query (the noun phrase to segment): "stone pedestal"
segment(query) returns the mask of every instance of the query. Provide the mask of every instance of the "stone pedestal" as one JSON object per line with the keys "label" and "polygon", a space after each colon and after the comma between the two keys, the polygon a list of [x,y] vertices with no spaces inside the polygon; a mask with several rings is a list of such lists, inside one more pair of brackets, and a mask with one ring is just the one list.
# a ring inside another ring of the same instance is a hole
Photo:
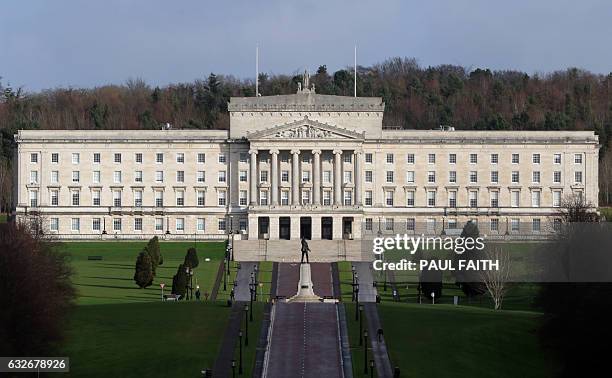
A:
{"label": "stone pedestal", "polygon": [[319,302],[323,300],[315,294],[313,290],[313,285],[311,277],[311,270],[309,264],[300,264],[300,279],[298,283],[297,294],[294,296],[288,299],[288,302]]}

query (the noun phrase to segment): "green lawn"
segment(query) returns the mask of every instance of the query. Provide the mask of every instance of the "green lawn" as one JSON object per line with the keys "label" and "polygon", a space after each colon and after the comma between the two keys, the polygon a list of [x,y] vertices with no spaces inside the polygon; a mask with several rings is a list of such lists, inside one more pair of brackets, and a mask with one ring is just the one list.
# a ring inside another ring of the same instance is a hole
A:
{"label": "green lawn", "polygon": [[[247,347],[244,344],[246,334],[245,317],[242,315],[241,328],[243,332],[243,344],[242,348],[243,358],[243,376],[248,377],[252,376],[252,372],[255,365],[256,350],[259,339],[263,317],[263,313],[264,303],[260,302],[254,302],[253,313],[253,321],[248,323],[249,331],[249,343]],[[239,347],[237,342],[235,349],[234,359],[236,360],[236,375],[238,376],[239,353],[240,353]]]}
{"label": "green lawn", "polygon": [[508,377],[536,377],[551,376],[550,362],[539,347],[536,332],[541,314],[535,312],[519,311],[496,311],[473,307],[445,305],[425,305],[398,303],[384,303],[378,306],[383,328],[390,353],[392,364],[400,367],[402,376],[417,377],[471,377],[475,376]]}
{"label": "green lawn", "polygon": [[[71,255],[71,263],[75,270],[73,281],[78,291],[77,304],[96,304],[156,301],[161,299],[160,283],[166,283],[165,293],[168,293],[171,287],[173,275],[176,273],[178,265],[182,263],[187,249],[194,246],[194,242],[160,242],[164,262],[162,266],[158,267],[157,275],[152,286],[145,289],[139,289],[133,280],[135,259],[147,242],[124,242],[106,241],[104,242],[68,242],[60,245]],[[194,279],[194,286],[199,284],[203,300],[206,293],[210,294],[215,280],[219,264],[224,254],[224,243],[204,243],[200,242],[196,246],[200,263],[195,270]],[[103,261],[89,261],[87,256],[103,256]],[[205,261],[207,257],[211,261]]]}
{"label": "green lawn", "polygon": [[[353,376],[356,377],[364,376],[364,351],[363,344],[359,345],[360,338],[363,338],[363,331],[367,329],[367,324],[365,314],[363,312],[362,327],[361,334],[359,327],[359,321],[355,319],[355,311],[356,303],[351,303],[349,297],[349,302],[345,302],[345,308],[348,332],[352,363]],[[368,335],[368,371],[369,369],[369,360],[373,358],[371,352],[371,343],[369,337],[372,335]],[[377,376],[376,371],[374,371],[374,376]]]}
{"label": "green lawn", "polygon": [[198,377],[203,368],[212,367],[222,339],[230,309],[219,302],[186,302],[172,303],[152,302],[150,303],[129,303],[77,306],[68,325],[68,337],[64,354],[70,357],[70,377]]}

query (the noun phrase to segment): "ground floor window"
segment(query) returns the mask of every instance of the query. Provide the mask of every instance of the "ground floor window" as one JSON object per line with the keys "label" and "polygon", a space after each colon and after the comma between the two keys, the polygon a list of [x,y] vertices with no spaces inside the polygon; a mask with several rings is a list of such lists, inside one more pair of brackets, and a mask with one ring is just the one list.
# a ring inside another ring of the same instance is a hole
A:
{"label": "ground floor window", "polygon": [[221,217],[218,221],[218,230],[221,231],[225,232],[227,227],[227,224],[226,219],[222,218]]}
{"label": "ground floor window", "polygon": [[205,219],[203,218],[198,218],[197,221],[197,231],[201,231],[200,232],[205,230]]}
{"label": "ground floor window", "polygon": [[512,232],[516,232],[520,231],[520,220],[515,218],[513,219],[511,219],[510,223]]}
{"label": "ground floor window", "polygon": [[535,232],[540,232],[541,228],[541,220],[538,218],[534,218],[532,221],[532,231]]}
{"label": "ground floor window", "polygon": [[457,220],[455,219],[449,219],[448,222],[448,229],[457,229]]}
{"label": "ground floor window", "polygon": [[113,230],[116,231],[121,231],[122,229],[122,222],[121,218],[114,218],[113,221]]}
{"label": "ground floor window", "polygon": [[50,221],[50,230],[53,231],[58,231],[59,229],[59,218],[51,218]]}
{"label": "ground floor window", "polygon": [[407,221],[406,226],[406,230],[409,231],[415,231],[415,218],[408,218]]}
{"label": "ground floor window", "polygon": [[77,233],[80,229],[80,219],[78,218],[72,218],[71,221],[71,230],[73,231],[77,231]]}
{"label": "ground floor window", "polygon": [[163,231],[163,218],[156,218],[155,221],[155,230],[158,231]]}
{"label": "ground floor window", "polygon": [[176,221],[176,231],[184,231],[185,224],[184,223],[184,218],[177,218]]}
{"label": "ground floor window", "polygon": [[134,230],[137,231],[142,231],[143,229],[143,219],[141,218],[135,218],[134,221]]}
{"label": "ground floor window", "polygon": [[346,191],[344,191],[344,204],[345,206],[349,206],[352,205],[352,191],[348,190]]}
{"label": "ground floor window", "polygon": [[101,229],[101,219],[99,218],[93,218],[92,221],[92,230],[95,231],[100,231]]}
{"label": "ground floor window", "polygon": [[372,218],[365,218],[365,230],[368,231],[372,231],[373,229],[373,222]]}
{"label": "ground floor window", "polygon": [[394,219],[392,218],[386,218],[385,221],[385,230],[388,231],[393,231],[394,229]]}
{"label": "ground floor window", "polygon": [[247,229],[247,219],[239,219],[239,230],[242,231],[246,231]]}
{"label": "ground floor window", "polygon": [[499,231],[499,219],[495,218],[494,219],[490,219],[490,230],[493,232],[495,232]]}

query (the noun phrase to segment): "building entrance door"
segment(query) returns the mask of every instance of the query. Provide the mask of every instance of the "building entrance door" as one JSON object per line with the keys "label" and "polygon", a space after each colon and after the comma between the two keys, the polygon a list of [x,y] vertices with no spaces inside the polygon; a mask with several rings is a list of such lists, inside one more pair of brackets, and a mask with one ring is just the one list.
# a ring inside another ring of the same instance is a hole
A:
{"label": "building entrance door", "polygon": [[331,217],[322,217],[321,220],[321,238],[324,240],[332,240],[333,236],[333,218]]}
{"label": "building entrance door", "polygon": [[279,220],[279,239],[285,240],[289,240],[290,238],[290,218],[288,217],[280,217]]}
{"label": "building entrance door", "polygon": [[345,217],[342,219],[343,225],[343,239],[353,239],[352,231],[353,217]]}
{"label": "building entrance door", "polygon": [[307,240],[311,240],[312,236],[312,218],[310,217],[301,217],[300,220],[300,238],[303,238]]}
{"label": "building entrance door", "polygon": [[259,217],[258,220],[258,238],[261,239],[269,239],[269,217]]}

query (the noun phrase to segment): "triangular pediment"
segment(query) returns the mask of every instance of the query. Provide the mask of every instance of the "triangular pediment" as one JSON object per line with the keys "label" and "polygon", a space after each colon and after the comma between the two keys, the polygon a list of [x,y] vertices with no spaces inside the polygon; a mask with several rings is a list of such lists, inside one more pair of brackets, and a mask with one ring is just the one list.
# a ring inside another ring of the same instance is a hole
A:
{"label": "triangular pediment", "polygon": [[305,116],[303,119],[261,130],[252,133],[247,132],[247,138],[251,140],[266,139],[264,140],[277,139],[322,140],[336,140],[341,139],[360,140],[364,140],[364,134],[350,130],[312,120]]}

